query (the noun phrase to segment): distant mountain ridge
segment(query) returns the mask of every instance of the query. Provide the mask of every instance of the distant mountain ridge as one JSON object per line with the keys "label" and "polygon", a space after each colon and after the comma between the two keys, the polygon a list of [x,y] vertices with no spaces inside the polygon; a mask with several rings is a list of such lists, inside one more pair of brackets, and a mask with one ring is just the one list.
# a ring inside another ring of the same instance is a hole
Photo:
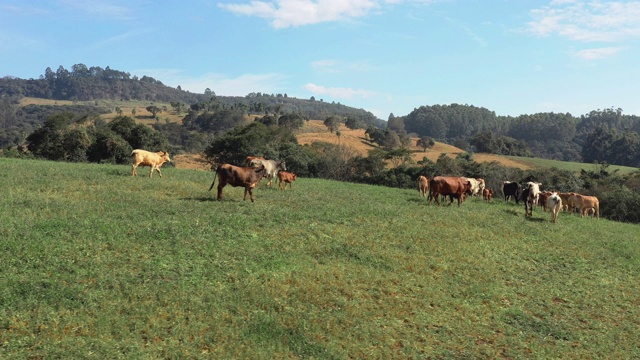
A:
{"label": "distant mountain ridge", "polygon": [[371,112],[332,102],[316,101],[314,97],[303,99],[289,97],[285,94],[264,94],[256,91],[243,97],[218,95],[207,88],[203,94],[194,93],[165,85],[160,81],[148,76],[139,77],[126,72],[115,70],[108,67],[88,67],[83,64],[75,64],[70,71],[61,66],[54,72],[49,66],[38,79],[23,79],[6,76],[0,79],[0,97],[30,97],[57,100],[86,101],[105,99],[127,100],[136,100],[167,103],[180,102],[189,105],[209,100],[213,97],[222,105],[233,106],[241,105],[249,109],[264,109],[278,106],[281,113],[298,113],[310,119],[321,119],[330,115],[347,117],[353,116],[368,124],[379,126],[383,125],[384,121],[375,117]]}

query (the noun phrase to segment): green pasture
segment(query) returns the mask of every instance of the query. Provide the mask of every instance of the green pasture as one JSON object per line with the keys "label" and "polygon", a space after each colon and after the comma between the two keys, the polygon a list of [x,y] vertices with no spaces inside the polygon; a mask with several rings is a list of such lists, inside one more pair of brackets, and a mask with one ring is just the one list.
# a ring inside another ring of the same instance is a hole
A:
{"label": "green pasture", "polygon": [[[581,170],[590,171],[600,171],[601,167],[600,165],[594,164],[575,162],[570,162],[557,160],[538,158],[534,158],[515,156],[503,156],[533,168],[555,168],[572,171],[579,174]],[[611,173],[616,172],[620,174],[626,174],[638,170],[638,168],[616,165],[609,165],[606,170]]]}
{"label": "green pasture", "polygon": [[214,175],[210,172],[165,168],[162,177],[131,177],[129,166],[66,163],[0,158],[0,359],[50,358],[125,359],[171,358],[236,359],[625,359],[640,358],[640,230],[639,226],[561,213],[557,225],[549,222],[550,214],[535,209],[533,219],[525,219],[523,207],[496,199],[490,204],[474,197],[458,207],[428,205],[417,191],[299,178],[290,192],[261,186],[254,191],[256,202],[242,201],[242,189],[226,187],[223,201],[215,202],[215,190],[207,192]]}

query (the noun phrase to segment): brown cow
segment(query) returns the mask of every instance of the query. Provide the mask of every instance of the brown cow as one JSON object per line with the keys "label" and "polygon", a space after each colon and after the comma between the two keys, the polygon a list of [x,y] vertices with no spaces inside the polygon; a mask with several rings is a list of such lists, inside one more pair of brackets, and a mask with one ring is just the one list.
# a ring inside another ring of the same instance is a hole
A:
{"label": "brown cow", "polygon": [[[222,189],[228,184],[235,187],[241,186],[245,188],[243,200],[246,200],[247,193],[249,193],[251,201],[255,202],[252,193],[252,189],[256,187],[258,182],[266,175],[266,169],[262,166],[257,168],[251,167],[240,167],[228,164],[223,164],[216,169],[217,177],[219,181],[217,189],[217,200],[221,202],[222,196]],[[209,190],[210,192],[216,181],[215,177]]]}
{"label": "brown cow", "polygon": [[592,209],[594,209],[595,215],[598,219],[600,214],[599,211],[599,201],[597,197],[591,196],[587,196],[579,194],[574,193],[570,193],[569,201],[580,210],[580,216],[583,217]]}
{"label": "brown cow", "polygon": [[484,188],[483,193],[483,199],[487,201],[491,201],[493,194],[493,190],[489,188]]}
{"label": "brown cow", "polygon": [[292,182],[296,180],[297,179],[297,175],[295,174],[281,170],[277,172],[277,176],[279,180],[279,186],[280,190],[286,190],[286,184],[285,184],[283,188],[283,182],[288,183],[290,187],[290,190],[292,190]]}
{"label": "brown cow", "polygon": [[255,156],[247,156],[245,160],[245,164],[247,167],[250,166],[252,161],[257,159],[260,160],[264,160],[264,158],[263,157]]}
{"label": "brown cow", "polygon": [[131,155],[133,160],[132,171],[132,176],[137,176],[137,166],[147,166],[151,167],[149,177],[152,177],[153,171],[156,170],[161,178],[162,176],[160,168],[165,162],[170,162],[171,160],[168,152],[161,151],[155,152],[150,152],[145,150],[137,149],[132,151]]}
{"label": "brown cow", "polygon": [[435,176],[429,183],[429,204],[434,198],[438,205],[440,205],[439,196],[441,195],[450,197],[450,206],[453,202],[454,197],[458,199],[458,207],[464,199],[464,194],[471,191],[471,186],[469,181],[459,177],[451,177]]}
{"label": "brown cow", "polygon": [[419,196],[426,197],[429,186],[428,178],[422,175],[420,175],[418,179],[418,184]]}

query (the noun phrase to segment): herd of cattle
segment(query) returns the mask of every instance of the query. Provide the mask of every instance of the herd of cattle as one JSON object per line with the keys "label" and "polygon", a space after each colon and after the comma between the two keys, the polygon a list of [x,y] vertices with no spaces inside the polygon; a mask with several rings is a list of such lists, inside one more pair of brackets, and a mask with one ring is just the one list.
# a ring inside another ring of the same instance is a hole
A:
{"label": "herd of cattle", "polygon": [[[599,202],[598,197],[582,195],[574,192],[564,193],[552,191],[540,191],[541,183],[529,181],[521,187],[517,182],[503,181],[503,187],[504,201],[514,199],[517,205],[522,200],[525,205],[525,217],[531,217],[535,206],[541,206],[545,212],[551,210],[551,222],[555,223],[560,211],[579,211],[581,217],[588,216],[590,212],[598,219],[600,214]],[[418,180],[418,188],[420,196],[426,196],[428,190],[429,204],[434,200],[440,206],[439,198],[448,196],[451,204],[456,197],[459,206],[468,196],[478,196],[482,195],[484,200],[489,201],[493,198],[494,190],[486,188],[484,179],[478,179],[463,177],[451,177],[437,176],[429,180],[424,176],[420,176]]]}
{"label": "herd of cattle", "polygon": [[[505,202],[514,199],[517,205],[522,200],[525,204],[525,216],[531,218],[534,206],[541,206],[544,211],[551,210],[551,221],[556,222],[559,212],[563,210],[568,211],[578,210],[582,218],[592,212],[595,217],[600,218],[599,200],[595,197],[583,195],[573,192],[565,193],[540,190],[541,183],[529,181],[521,187],[518,183],[510,181],[504,181],[502,190]],[[216,170],[217,175],[210,187],[209,192],[214,186],[217,178],[218,182],[217,193],[217,201],[222,200],[222,189],[227,185],[238,187],[244,187],[243,201],[248,193],[253,203],[253,190],[263,178],[267,178],[266,186],[272,186],[273,178],[278,178],[280,190],[285,190],[287,183],[292,191],[292,182],[297,179],[296,174],[287,171],[285,161],[268,160],[261,157],[247,156],[244,167],[227,164],[219,165]],[[429,180],[424,176],[419,176],[418,181],[419,196],[426,197],[428,192],[429,205],[433,200],[440,206],[440,197],[450,199],[450,206],[453,202],[453,198],[457,199],[458,207],[469,196],[483,196],[484,200],[491,201],[495,191],[486,187],[484,179],[478,178],[443,176],[437,176]],[[155,169],[162,178],[160,167],[166,162],[171,162],[168,152],[153,152],[137,149],[131,153],[133,163],[132,176],[137,176],[137,166],[151,166],[149,176],[151,178]]]}
{"label": "herd of cattle", "polygon": [[[279,188],[284,191],[288,183],[291,191],[293,181],[297,180],[297,175],[293,173],[287,172],[285,161],[266,160],[262,157],[247,156],[246,161],[246,166],[241,167],[228,164],[224,164],[217,167],[216,172],[218,181],[217,196],[219,202],[222,198],[222,190],[227,184],[236,187],[244,187],[244,194],[243,201],[248,193],[252,202],[254,202],[253,194],[252,190],[256,187],[263,178],[267,178],[266,186],[271,186],[274,178],[279,179]],[[148,166],[151,168],[149,176],[151,178],[155,169],[162,178],[160,167],[166,162],[170,162],[169,153],[163,151],[153,152],[137,149],[131,153],[133,163],[132,167],[132,176],[137,176],[137,167],[142,166]],[[215,177],[209,191],[214,187],[216,180]]]}

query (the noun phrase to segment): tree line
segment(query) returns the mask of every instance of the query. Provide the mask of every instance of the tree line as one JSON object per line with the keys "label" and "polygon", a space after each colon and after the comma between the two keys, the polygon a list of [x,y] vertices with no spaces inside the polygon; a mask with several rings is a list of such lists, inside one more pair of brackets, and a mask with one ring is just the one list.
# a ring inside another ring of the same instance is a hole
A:
{"label": "tree line", "polygon": [[400,118],[406,131],[421,136],[430,136],[436,140],[449,143],[469,151],[493,153],[507,155],[529,156],[567,161],[602,162],[619,165],[640,167],[640,116],[622,114],[622,109],[598,109],[577,117],[567,113],[539,113],[530,115],[510,116],[498,116],[493,112],[486,109],[468,105],[451,104],[447,105],[421,106],[404,117]]}

